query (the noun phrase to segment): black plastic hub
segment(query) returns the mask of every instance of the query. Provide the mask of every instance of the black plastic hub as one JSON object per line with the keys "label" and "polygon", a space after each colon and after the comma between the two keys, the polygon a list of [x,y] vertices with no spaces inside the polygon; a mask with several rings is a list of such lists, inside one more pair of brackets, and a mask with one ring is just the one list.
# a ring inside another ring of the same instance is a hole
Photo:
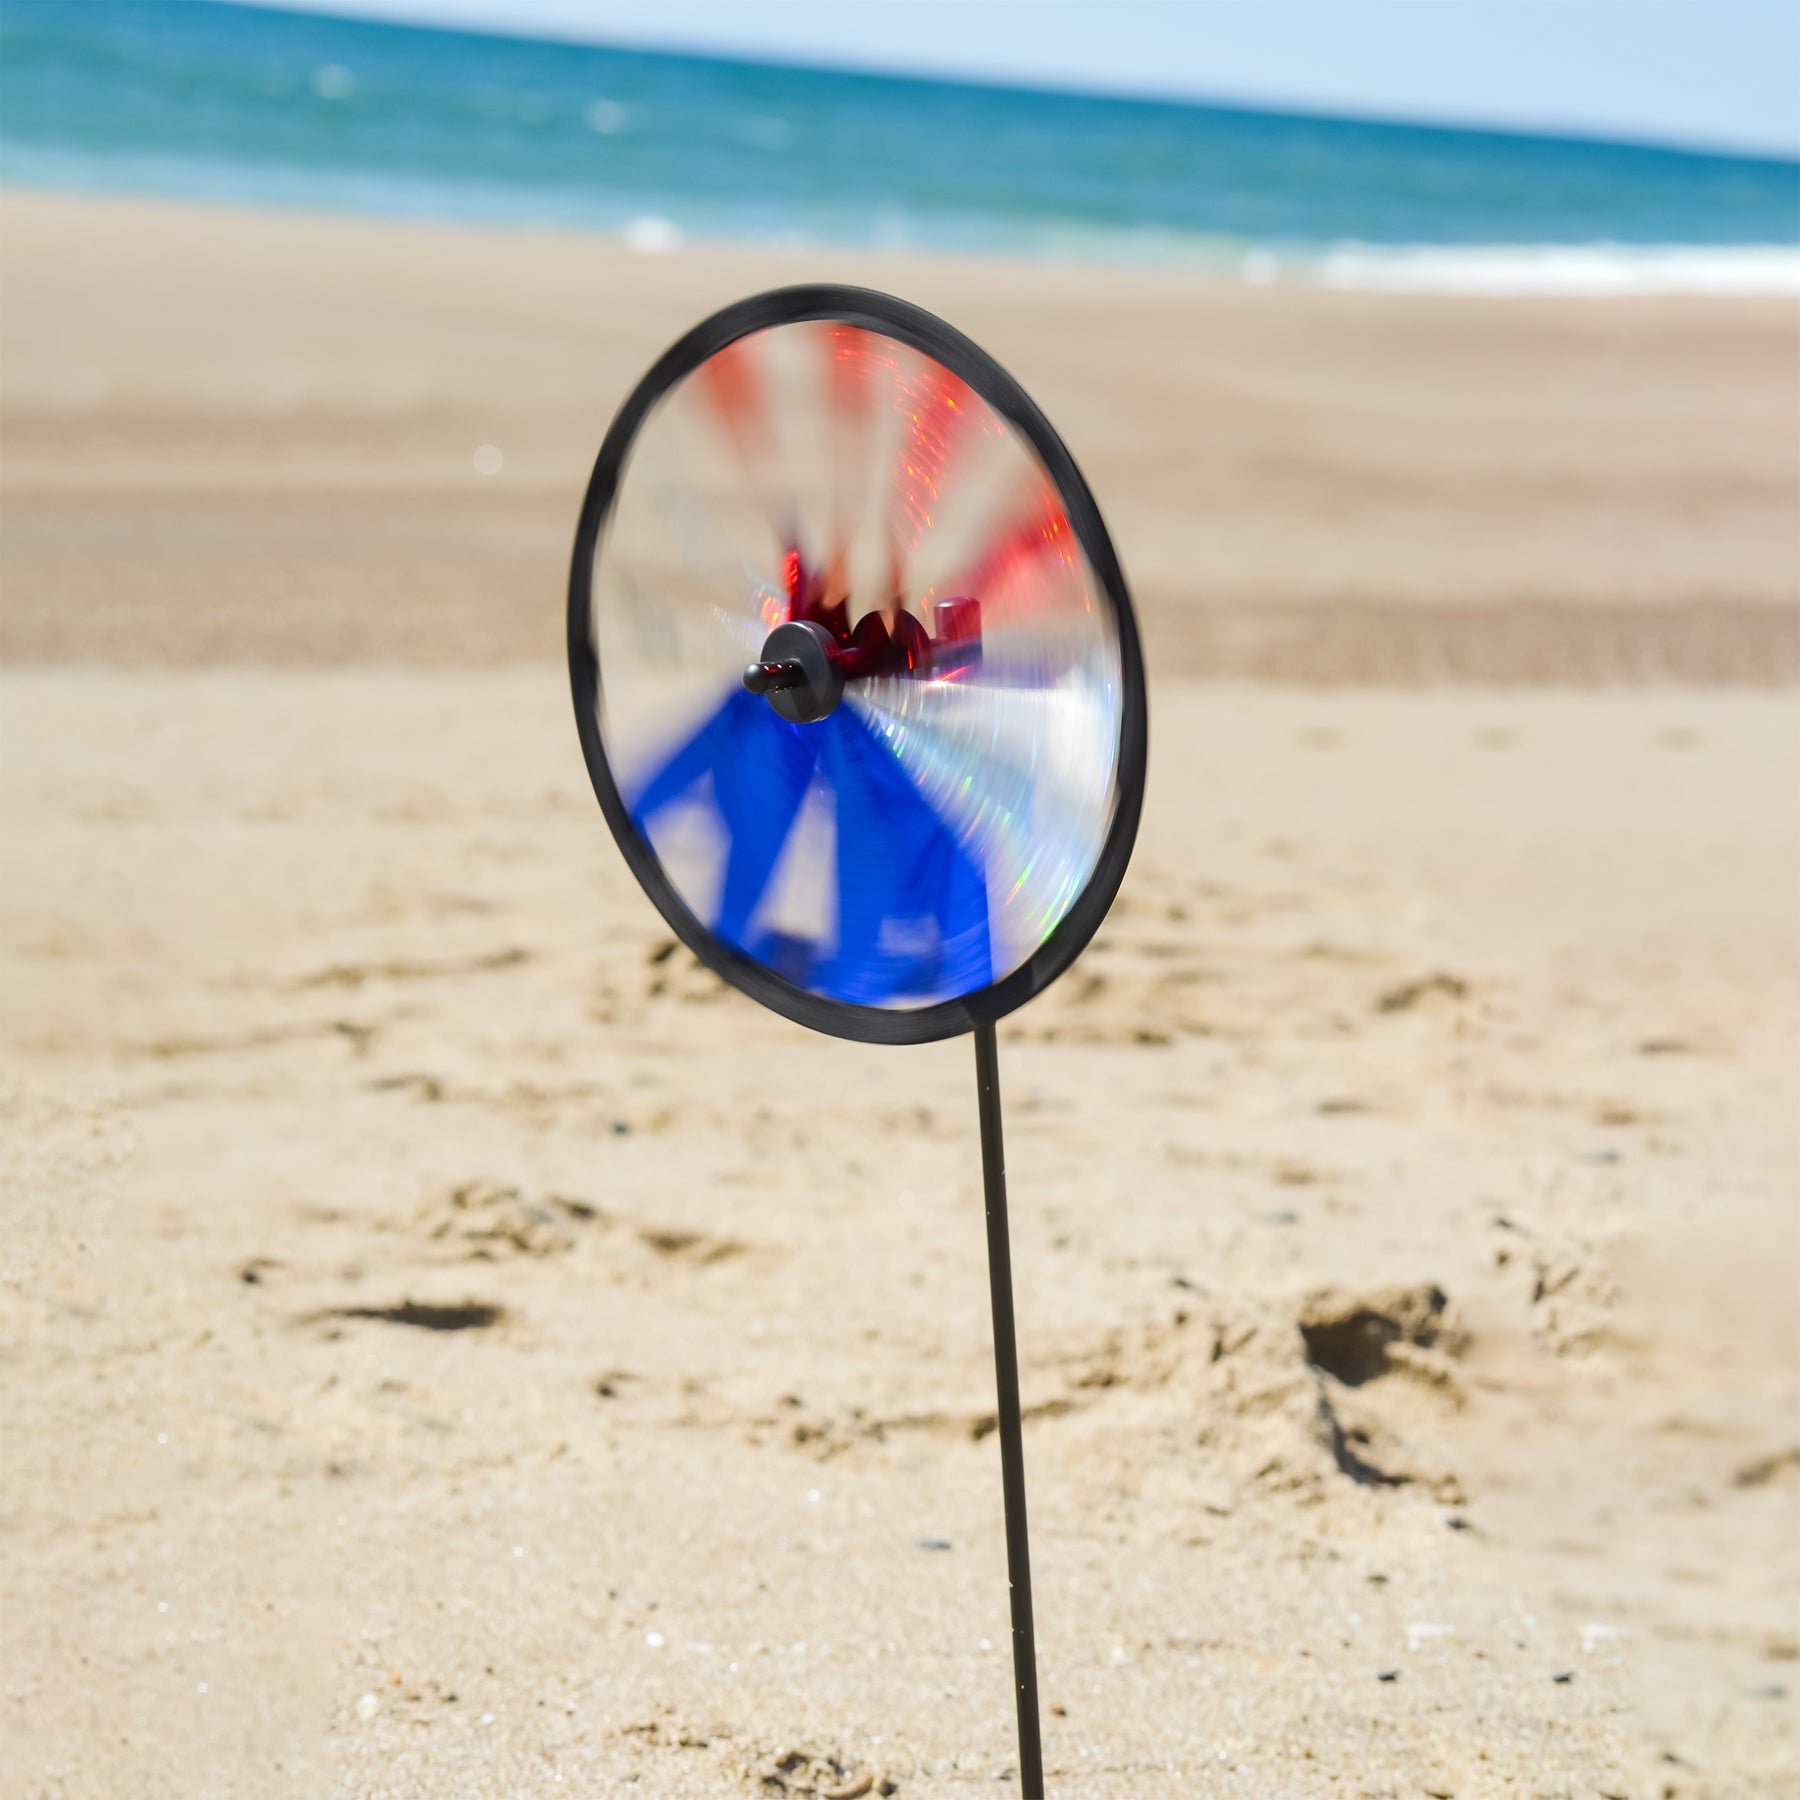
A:
{"label": "black plastic hub", "polygon": [[742,680],[748,692],[762,695],[778,715],[793,723],[811,723],[830,715],[843,695],[844,679],[834,638],[825,628],[810,621],[791,620],[776,627],[766,639],[758,659],[745,667]]}

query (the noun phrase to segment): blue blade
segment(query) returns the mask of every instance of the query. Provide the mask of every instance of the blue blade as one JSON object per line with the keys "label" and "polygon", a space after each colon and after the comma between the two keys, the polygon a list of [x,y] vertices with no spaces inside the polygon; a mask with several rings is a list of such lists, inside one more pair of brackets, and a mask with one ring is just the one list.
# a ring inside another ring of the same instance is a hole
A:
{"label": "blue blade", "polygon": [[882,743],[852,713],[842,708],[831,716],[821,766],[836,795],[838,942],[836,957],[819,973],[818,985],[836,998],[876,1005],[899,996],[965,994],[992,982],[986,883]]}
{"label": "blue blade", "polygon": [[[757,697],[737,692],[649,778],[631,807],[632,820],[648,841],[648,822],[710,776],[712,797],[729,845],[715,933],[796,984],[844,1001],[876,1005],[902,998],[949,997],[982,988],[993,981],[986,888],[983,878],[882,742],[847,708],[812,726],[789,725]],[[750,926],[814,778],[830,789],[835,803],[837,926],[836,947]]]}
{"label": "blue blade", "polygon": [[713,930],[732,945],[745,948],[749,918],[766,889],[782,847],[791,830],[818,761],[819,741],[805,728],[784,722],[761,700],[741,690],[732,694],[716,714],[651,777],[631,809],[633,822],[648,841],[647,821],[710,775],[714,799],[729,845],[718,917],[710,922]]}

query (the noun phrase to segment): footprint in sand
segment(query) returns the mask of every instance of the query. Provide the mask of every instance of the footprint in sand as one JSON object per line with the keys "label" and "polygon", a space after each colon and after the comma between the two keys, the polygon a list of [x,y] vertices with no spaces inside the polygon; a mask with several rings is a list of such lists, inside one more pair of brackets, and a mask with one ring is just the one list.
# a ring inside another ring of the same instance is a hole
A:
{"label": "footprint in sand", "polygon": [[424,1302],[405,1299],[395,1304],[381,1307],[366,1306],[331,1308],[307,1316],[306,1323],[335,1320],[382,1322],[437,1332],[454,1332],[489,1329],[505,1323],[510,1315],[505,1308],[495,1303],[471,1300],[455,1303]]}

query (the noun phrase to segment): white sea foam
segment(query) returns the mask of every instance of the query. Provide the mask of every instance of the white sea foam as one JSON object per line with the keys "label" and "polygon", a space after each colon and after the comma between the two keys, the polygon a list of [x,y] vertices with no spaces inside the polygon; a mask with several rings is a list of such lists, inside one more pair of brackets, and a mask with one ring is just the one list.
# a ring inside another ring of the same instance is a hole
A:
{"label": "white sea foam", "polygon": [[[1341,243],[1315,259],[1300,258],[1274,266],[1278,277],[1317,281],[1334,288],[1382,292],[1425,292],[1480,295],[1603,295],[1677,293],[1728,295],[1800,295],[1800,246],[1712,246],[1532,245],[1379,247]],[[1268,253],[1252,253],[1241,270],[1246,280],[1267,281],[1272,273]]]}
{"label": "white sea foam", "polygon": [[315,70],[311,79],[312,90],[318,98],[328,101],[341,101],[349,99],[356,91],[356,82],[352,70],[340,64],[323,64]]}
{"label": "white sea foam", "polygon": [[686,234],[670,220],[657,216],[644,216],[632,220],[623,229],[622,236],[627,247],[637,252],[647,254],[670,254],[680,249],[686,240]]}
{"label": "white sea foam", "polygon": [[584,120],[592,131],[605,136],[623,135],[630,123],[629,109],[619,101],[604,97],[593,100],[584,110]]}

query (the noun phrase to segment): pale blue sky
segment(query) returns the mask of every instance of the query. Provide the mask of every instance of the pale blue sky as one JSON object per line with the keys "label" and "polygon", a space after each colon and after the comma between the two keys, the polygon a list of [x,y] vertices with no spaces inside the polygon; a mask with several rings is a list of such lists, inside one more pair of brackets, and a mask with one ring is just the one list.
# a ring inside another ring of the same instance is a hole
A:
{"label": "pale blue sky", "polygon": [[1551,129],[1800,153],[1800,0],[905,0],[397,0],[284,0],[305,9],[542,36],[1123,92],[1160,94],[1446,122]]}

